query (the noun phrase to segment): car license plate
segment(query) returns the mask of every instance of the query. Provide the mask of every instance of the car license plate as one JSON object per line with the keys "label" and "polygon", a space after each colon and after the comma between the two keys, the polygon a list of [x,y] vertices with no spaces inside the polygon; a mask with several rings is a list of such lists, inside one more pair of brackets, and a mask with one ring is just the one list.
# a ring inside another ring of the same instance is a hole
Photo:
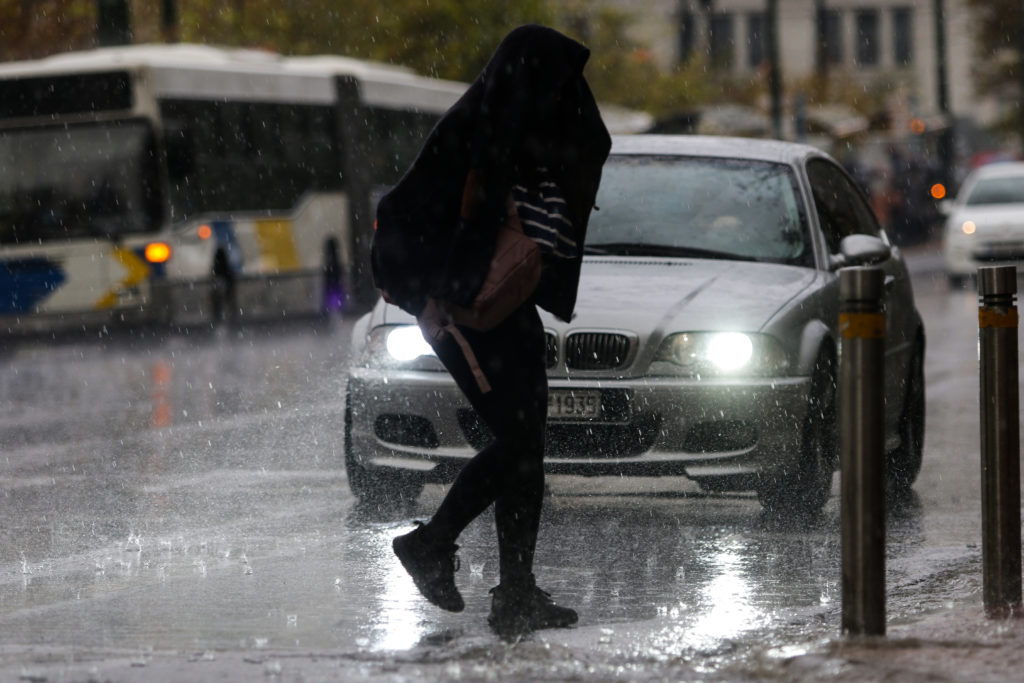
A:
{"label": "car license plate", "polygon": [[548,419],[591,419],[601,417],[601,399],[600,392],[595,390],[550,390],[548,397]]}

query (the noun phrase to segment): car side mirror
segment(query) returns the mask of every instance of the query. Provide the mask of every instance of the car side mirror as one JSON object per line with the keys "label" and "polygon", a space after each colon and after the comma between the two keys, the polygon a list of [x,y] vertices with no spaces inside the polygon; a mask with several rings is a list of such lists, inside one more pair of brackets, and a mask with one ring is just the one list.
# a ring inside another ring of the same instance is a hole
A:
{"label": "car side mirror", "polygon": [[841,240],[838,254],[833,254],[830,258],[830,264],[833,269],[851,266],[864,266],[880,264],[892,257],[891,248],[880,238],[872,235],[854,234],[846,237]]}
{"label": "car side mirror", "polygon": [[940,214],[947,217],[953,213],[954,209],[954,201],[950,199],[943,199],[938,202],[937,207]]}

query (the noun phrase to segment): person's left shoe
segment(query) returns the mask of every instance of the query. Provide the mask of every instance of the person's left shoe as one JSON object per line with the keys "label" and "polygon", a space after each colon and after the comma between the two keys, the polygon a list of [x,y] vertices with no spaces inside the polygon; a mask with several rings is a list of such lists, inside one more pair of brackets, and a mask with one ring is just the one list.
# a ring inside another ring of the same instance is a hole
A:
{"label": "person's left shoe", "polygon": [[491,589],[492,599],[492,608],[487,621],[494,631],[503,636],[524,635],[535,630],[551,628],[565,628],[578,623],[578,614],[573,609],[558,605],[552,600],[550,594],[537,587],[532,575],[529,580],[520,585],[502,584]]}

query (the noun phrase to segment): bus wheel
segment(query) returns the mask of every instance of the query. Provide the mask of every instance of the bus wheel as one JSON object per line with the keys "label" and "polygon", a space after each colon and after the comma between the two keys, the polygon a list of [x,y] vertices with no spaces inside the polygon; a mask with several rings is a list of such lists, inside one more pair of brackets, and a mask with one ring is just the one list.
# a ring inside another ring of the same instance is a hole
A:
{"label": "bus wheel", "polygon": [[321,312],[326,315],[343,310],[345,297],[342,282],[342,270],[337,239],[332,237],[325,242],[323,264],[323,284],[322,291]]}
{"label": "bus wheel", "polygon": [[237,313],[237,307],[235,281],[235,276],[229,265],[226,253],[222,251],[216,251],[212,268],[210,300],[211,312],[211,321],[215,325],[227,320],[233,319]]}

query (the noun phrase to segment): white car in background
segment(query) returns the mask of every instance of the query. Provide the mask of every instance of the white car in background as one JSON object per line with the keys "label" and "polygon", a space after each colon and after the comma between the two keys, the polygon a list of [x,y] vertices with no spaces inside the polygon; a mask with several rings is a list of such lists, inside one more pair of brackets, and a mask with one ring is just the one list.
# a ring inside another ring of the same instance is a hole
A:
{"label": "white car in background", "polygon": [[944,253],[947,275],[952,286],[960,287],[977,273],[978,266],[1014,264],[1024,259],[1024,162],[1004,162],[981,167],[972,172],[965,180],[955,200],[942,208],[947,215],[944,234]]}

